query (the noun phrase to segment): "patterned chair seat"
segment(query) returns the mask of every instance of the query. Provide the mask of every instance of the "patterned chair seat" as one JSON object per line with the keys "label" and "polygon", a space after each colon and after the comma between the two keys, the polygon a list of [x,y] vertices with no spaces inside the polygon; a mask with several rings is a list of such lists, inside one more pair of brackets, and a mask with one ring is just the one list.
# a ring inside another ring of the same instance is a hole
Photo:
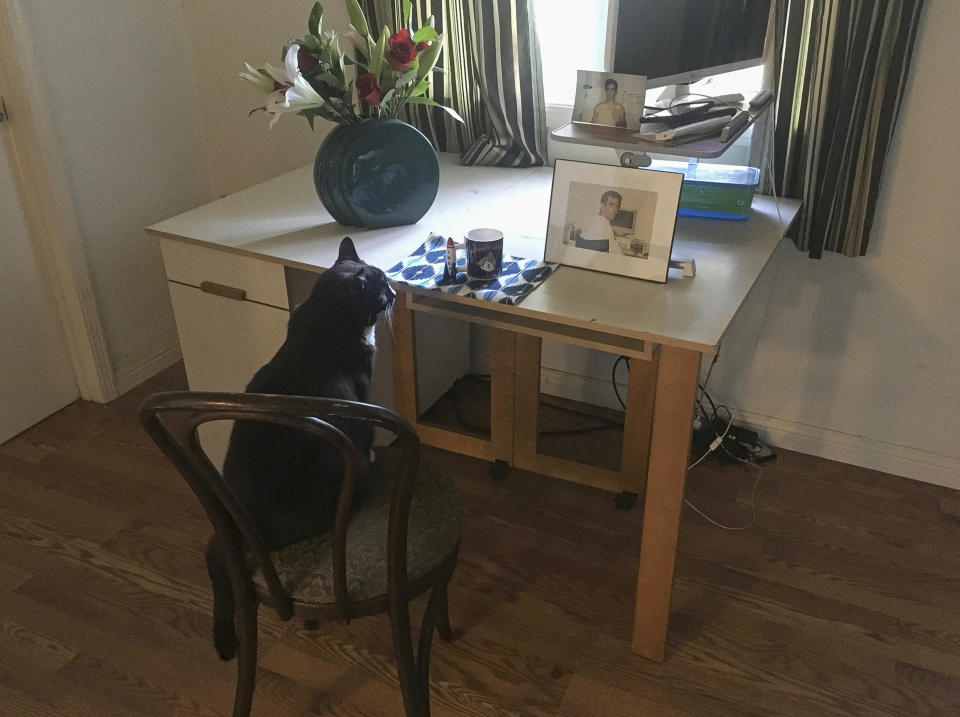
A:
{"label": "patterned chair seat", "polygon": [[[371,488],[362,505],[351,517],[346,534],[346,577],[348,598],[352,603],[386,594],[387,590],[387,544],[388,522],[393,479],[399,469],[400,452],[388,449],[377,449]],[[460,539],[462,510],[455,487],[448,477],[421,464],[415,483],[408,524],[407,579],[416,580],[441,563],[454,549]],[[333,568],[333,533],[329,532],[290,545],[271,553],[281,583],[295,601],[311,604],[335,603]],[[267,589],[261,570],[253,571],[253,582],[263,590]]]}

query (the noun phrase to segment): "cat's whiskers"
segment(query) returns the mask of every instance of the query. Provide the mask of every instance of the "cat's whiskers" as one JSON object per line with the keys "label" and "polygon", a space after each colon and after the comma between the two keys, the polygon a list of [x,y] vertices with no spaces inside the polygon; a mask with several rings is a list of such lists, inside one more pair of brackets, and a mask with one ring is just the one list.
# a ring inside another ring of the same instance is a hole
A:
{"label": "cat's whiskers", "polygon": [[391,340],[395,340],[393,325],[393,308],[395,304],[394,300],[383,312],[383,322],[385,327],[389,330],[390,334]]}

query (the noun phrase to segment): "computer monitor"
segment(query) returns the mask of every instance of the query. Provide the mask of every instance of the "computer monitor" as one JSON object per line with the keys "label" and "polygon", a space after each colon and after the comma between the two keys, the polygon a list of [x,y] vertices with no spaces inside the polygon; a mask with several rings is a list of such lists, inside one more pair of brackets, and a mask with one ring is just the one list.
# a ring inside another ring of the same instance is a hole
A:
{"label": "computer monitor", "polygon": [[615,234],[628,234],[633,233],[635,224],[636,212],[632,210],[620,209],[610,223]]}
{"label": "computer monitor", "polygon": [[647,76],[647,88],[689,84],[709,76],[752,66],[762,61],[771,0],[619,0],[612,38],[614,42],[612,56],[613,72]]}

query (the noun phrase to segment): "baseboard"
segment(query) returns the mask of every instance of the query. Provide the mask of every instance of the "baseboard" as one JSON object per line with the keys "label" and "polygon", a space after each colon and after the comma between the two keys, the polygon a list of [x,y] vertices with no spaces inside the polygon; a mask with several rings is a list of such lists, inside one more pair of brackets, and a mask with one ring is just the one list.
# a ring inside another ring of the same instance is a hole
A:
{"label": "baseboard", "polygon": [[960,491],[960,458],[921,450],[910,447],[774,417],[738,408],[735,417],[736,422],[757,431],[763,441],[778,447],[950,488]]}
{"label": "baseboard", "polygon": [[[757,431],[763,441],[777,447],[946,487],[960,491],[960,458],[938,454],[901,445],[801,423],[738,408],[734,419],[737,423]],[[541,372],[541,389],[544,393],[590,404],[616,409],[621,408],[615,397],[610,381],[544,367]],[[489,369],[474,361],[475,370]],[[625,396],[625,386],[618,384],[621,396]]]}
{"label": "baseboard", "polygon": [[114,381],[117,389],[118,395],[122,395],[181,359],[181,352],[179,343],[175,339],[172,344],[160,348],[138,358],[134,358],[116,370]]}
{"label": "baseboard", "polygon": [[[617,410],[623,410],[623,406],[618,402],[610,380],[596,378],[544,367],[541,371],[541,391],[547,394],[585,403]],[[626,385],[618,383],[618,388],[621,397],[626,397]]]}
{"label": "baseboard", "polygon": [[[597,378],[546,367],[541,367],[541,392],[554,396],[617,410],[624,410],[615,395],[610,380]],[[473,355],[471,359],[472,370],[477,373],[490,373],[489,357]],[[618,382],[618,389],[623,398],[626,394],[626,385]]]}

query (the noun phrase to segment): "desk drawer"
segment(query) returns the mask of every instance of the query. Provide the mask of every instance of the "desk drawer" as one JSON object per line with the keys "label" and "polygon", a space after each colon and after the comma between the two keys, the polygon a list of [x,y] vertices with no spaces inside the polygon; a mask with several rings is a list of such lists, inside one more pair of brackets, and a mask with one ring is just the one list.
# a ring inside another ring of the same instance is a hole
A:
{"label": "desk drawer", "polygon": [[[248,301],[236,301],[176,282],[168,282],[189,388],[196,391],[217,391],[242,392],[256,371],[270,360],[285,339],[289,312],[274,307]],[[201,441],[215,464],[219,465],[225,453],[232,422],[219,421],[200,428]]]}
{"label": "desk drawer", "polygon": [[207,293],[234,299],[256,302],[283,309],[289,309],[284,269],[281,264],[266,261],[175,240],[161,239],[161,249],[168,280],[195,287]]}

